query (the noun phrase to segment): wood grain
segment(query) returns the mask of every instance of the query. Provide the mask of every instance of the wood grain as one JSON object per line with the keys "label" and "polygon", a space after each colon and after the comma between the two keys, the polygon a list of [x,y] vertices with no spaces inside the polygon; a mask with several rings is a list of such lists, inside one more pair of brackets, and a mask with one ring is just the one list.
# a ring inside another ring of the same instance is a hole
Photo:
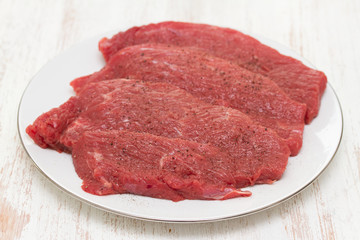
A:
{"label": "wood grain", "polygon": [[[360,234],[358,224],[360,220],[360,114],[358,108],[360,101],[358,92],[360,88],[360,47],[360,2],[355,0],[341,1],[332,0],[304,1],[217,1],[213,0],[157,1],[82,1],[78,0],[46,1],[0,0],[0,7],[0,160],[0,239],[178,239],[336,239],[356,239]],[[140,25],[164,20],[174,20],[200,22],[230,27],[265,36],[292,48],[326,73],[330,84],[335,88],[343,107],[345,124],[343,141],[336,157],[324,173],[313,184],[290,200],[267,211],[241,218],[219,222],[202,224],[180,224],[147,222],[114,215],[89,206],[65,194],[39,173],[21,146],[17,131],[17,108],[21,95],[32,76],[50,59],[74,44],[89,37],[114,29],[124,29],[128,26]]]}
{"label": "wood grain", "polygon": [[[0,213],[1,211],[0,220],[0,238],[3,239],[10,239],[19,238],[23,229],[30,219],[30,215],[23,213],[25,212],[18,212],[3,195],[0,198]],[[2,188],[0,185],[0,190],[2,190]]]}

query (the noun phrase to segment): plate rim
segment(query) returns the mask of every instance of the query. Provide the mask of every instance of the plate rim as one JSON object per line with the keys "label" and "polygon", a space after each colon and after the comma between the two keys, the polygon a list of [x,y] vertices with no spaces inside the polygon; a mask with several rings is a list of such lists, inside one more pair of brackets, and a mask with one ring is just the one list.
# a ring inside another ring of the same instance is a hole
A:
{"label": "plate rim", "polygon": [[[97,36],[102,36],[98,34],[83,40],[71,46],[70,48],[66,49],[47,61],[30,79],[23,91],[17,109],[17,129],[21,144],[26,153],[33,163],[43,176],[59,189],[72,197],[93,207],[117,215],[150,222],[173,223],[204,223],[215,222],[243,217],[255,214],[269,209],[287,201],[295,196],[314,183],[333,161],[338,151],[342,141],[344,126],[344,119],[342,107],[338,95],[329,81],[327,81],[327,88],[331,88],[332,92],[335,96],[336,102],[339,108],[341,117],[341,130],[339,139],[335,150],[330,159],[321,171],[306,184],[295,192],[266,206],[250,211],[251,212],[237,214],[225,217],[218,217],[201,220],[182,220],[160,219],[137,216],[122,212],[116,211],[88,200],[77,195],[68,190],[57,183],[43,171],[32,157],[25,146],[23,138],[20,129],[20,110],[23,100],[23,98],[28,88],[36,77],[46,66],[60,55],[69,51],[84,42]],[[281,45],[292,51],[297,55],[301,56],[302,60],[296,59],[300,61],[304,60],[309,61],[290,48],[280,43],[257,34],[246,34],[260,41],[258,37],[262,39],[271,41]],[[110,32],[106,32],[101,35],[107,35]]]}

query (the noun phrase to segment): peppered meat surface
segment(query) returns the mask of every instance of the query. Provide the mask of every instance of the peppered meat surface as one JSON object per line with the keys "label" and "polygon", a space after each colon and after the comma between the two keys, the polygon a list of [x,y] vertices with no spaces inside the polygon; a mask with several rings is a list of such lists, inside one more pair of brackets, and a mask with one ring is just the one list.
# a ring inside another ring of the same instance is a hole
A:
{"label": "peppered meat surface", "polygon": [[265,45],[253,38],[238,31],[227,28],[223,28],[204,24],[200,24],[179,22],[162,22],[157,24],[151,24],[139,27],[134,27],[124,32],[120,32],[109,39],[104,37],[99,43],[99,48],[107,61],[121,49],[128,46],[146,43],[159,43],[168,44],[185,47],[193,47],[201,49],[212,55],[232,61],[238,65],[252,71],[268,77],[276,83],[285,92],[293,99],[299,102],[307,104],[307,109],[305,121],[309,124],[317,115],[319,110],[321,97],[326,87],[327,79],[324,73],[308,67],[301,62],[295,59],[281,54],[276,50]]}
{"label": "peppered meat surface", "polygon": [[[273,131],[255,123],[243,113],[234,109],[205,103],[183,90],[175,86],[163,83],[142,82],[137,80],[118,79],[88,84],[75,98],[81,110],[73,121],[66,121],[67,128],[57,128],[52,125],[41,116],[33,124],[28,127],[27,131],[31,133],[35,129],[43,129],[42,133],[37,133],[48,146],[60,150],[55,143],[60,142],[68,151],[72,151],[73,145],[77,143],[82,133],[86,131],[107,130],[125,130],[133,132],[146,133],[169,138],[179,138],[203,144],[210,144],[224,151],[235,161],[236,169],[234,175],[237,187],[242,187],[252,185],[256,183],[270,183],[280,178],[285,170],[290,152],[286,143]],[[55,120],[58,115],[54,109],[54,115],[46,117]],[[56,131],[57,139],[52,139]],[[49,132],[51,139],[47,139]]]}
{"label": "peppered meat surface", "polygon": [[236,197],[251,196],[250,192],[237,189],[234,177],[235,167],[233,159],[217,148],[207,144],[201,144],[176,138],[170,139],[149,134],[112,130],[108,131],[88,131],[83,133],[78,141],[73,147],[72,153],[74,165],[77,173],[83,180],[82,188],[87,192],[98,195],[103,195],[120,193],[128,193],[178,201],[186,199],[223,200]]}
{"label": "peppered meat surface", "polygon": [[212,104],[221,105],[237,109],[246,114],[253,120],[265,127],[275,130],[288,144],[292,155],[297,155],[301,147],[306,109],[306,105],[298,103],[290,98],[271,80],[259,74],[254,73],[226,60],[186,48],[181,48],[156,44],[144,44],[127,47],[117,52],[102,70],[91,75],[75,79],[71,84],[77,93],[88,83],[117,78],[131,78],[154,82],[166,82],[177,86],[187,91],[202,100]]}

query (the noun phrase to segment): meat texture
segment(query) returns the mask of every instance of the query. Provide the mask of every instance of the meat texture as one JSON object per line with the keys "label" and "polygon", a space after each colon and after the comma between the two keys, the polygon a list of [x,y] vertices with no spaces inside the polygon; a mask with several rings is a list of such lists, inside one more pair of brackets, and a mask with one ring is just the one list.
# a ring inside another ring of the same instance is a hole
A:
{"label": "meat texture", "polygon": [[202,100],[212,104],[221,105],[237,109],[248,115],[251,119],[264,126],[275,130],[281,137],[285,139],[293,155],[297,155],[302,145],[302,139],[306,106],[291,99],[272,81],[262,75],[254,73],[226,60],[209,55],[202,52],[189,49],[156,44],[145,44],[127,47],[117,52],[102,70],[91,75],[76,79],[71,84],[77,93],[88,83],[118,78],[131,78],[154,82],[166,82],[177,86],[183,89]]}
{"label": "meat texture", "polygon": [[235,170],[234,161],[226,154],[222,152],[217,148],[207,144],[200,144],[195,142],[156,136],[150,134],[111,130],[113,131],[88,131],[83,133],[79,140],[73,147],[72,155],[76,171],[83,180],[83,189],[91,194],[102,195],[120,193],[129,193],[177,201],[188,199],[221,200],[251,195],[250,191],[243,191],[236,189],[233,174]]}
{"label": "meat texture", "polygon": [[74,121],[77,118],[81,111],[81,105],[78,97],[71,97],[68,101],[57,108],[54,108],[38,117],[34,123],[26,128],[27,133],[34,141],[38,145],[43,148],[51,148],[56,150],[60,152],[70,152],[68,147],[64,145],[60,142],[60,138],[62,134],[66,129],[70,123]]}
{"label": "meat texture", "polygon": [[299,61],[290,57],[282,55],[277,51],[263,44],[257,40],[249,36],[235,30],[202,24],[187,23],[181,22],[163,22],[156,24],[151,24],[139,27],[133,27],[125,32],[121,32],[117,34],[110,39],[106,38],[102,39],[99,44],[99,48],[107,61],[121,49],[133,45],[145,43],[161,43],[179,46],[193,47],[201,49],[215,56],[229,60],[251,71],[267,76],[286,92],[293,100],[307,104],[306,123],[310,123],[313,118],[317,116],[319,109],[321,97],[326,87],[327,79],[324,73],[308,67]]}
{"label": "meat texture", "polygon": [[[107,130],[127,130],[133,132],[147,133],[170,138],[179,138],[205,144],[210,144],[224,151],[235,161],[236,169],[235,175],[236,187],[242,187],[259,183],[270,183],[280,178],[286,167],[290,152],[286,143],[273,131],[256,124],[244,114],[234,109],[207,104],[181,89],[170,84],[143,82],[136,80],[117,79],[88,84],[78,95],[76,99],[81,107],[81,112],[73,122],[66,121],[67,128],[57,134],[61,139],[53,139],[53,130],[42,132],[41,137],[48,146],[57,148],[53,142],[59,142],[71,151],[74,144],[78,142],[81,135],[84,131]],[[42,125],[46,124],[41,115],[27,130],[31,132],[35,129],[45,129]],[[54,121],[58,115],[49,116]],[[48,131],[50,135],[50,140],[46,139]]]}

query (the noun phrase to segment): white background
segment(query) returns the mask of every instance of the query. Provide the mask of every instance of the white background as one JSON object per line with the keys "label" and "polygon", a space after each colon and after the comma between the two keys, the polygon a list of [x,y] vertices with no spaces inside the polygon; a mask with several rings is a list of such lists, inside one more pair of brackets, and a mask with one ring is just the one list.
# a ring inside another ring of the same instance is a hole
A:
{"label": "white background", "polygon": [[[359,184],[360,162],[359,128],[360,124],[359,104],[360,76],[360,2],[356,1],[192,1],[32,1],[19,1],[1,0],[0,5],[0,193],[0,239],[31,239],[35,238],[48,239],[154,239],[247,239],[333,239],[355,239],[360,233],[358,225],[360,221],[360,188]],[[39,173],[23,149],[18,136],[16,122],[17,107],[22,93],[29,81],[44,64],[59,53],[80,41],[106,31],[165,20],[172,20],[200,22],[229,27],[264,36],[288,46],[310,61],[319,69],[325,72],[340,98],[343,108],[345,124],[343,141],[335,159],[317,181],[298,195],[286,202],[269,210],[250,216],[221,222],[202,224],[172,224],[147,222],[118,216],[93,208],[65,194]]]}

